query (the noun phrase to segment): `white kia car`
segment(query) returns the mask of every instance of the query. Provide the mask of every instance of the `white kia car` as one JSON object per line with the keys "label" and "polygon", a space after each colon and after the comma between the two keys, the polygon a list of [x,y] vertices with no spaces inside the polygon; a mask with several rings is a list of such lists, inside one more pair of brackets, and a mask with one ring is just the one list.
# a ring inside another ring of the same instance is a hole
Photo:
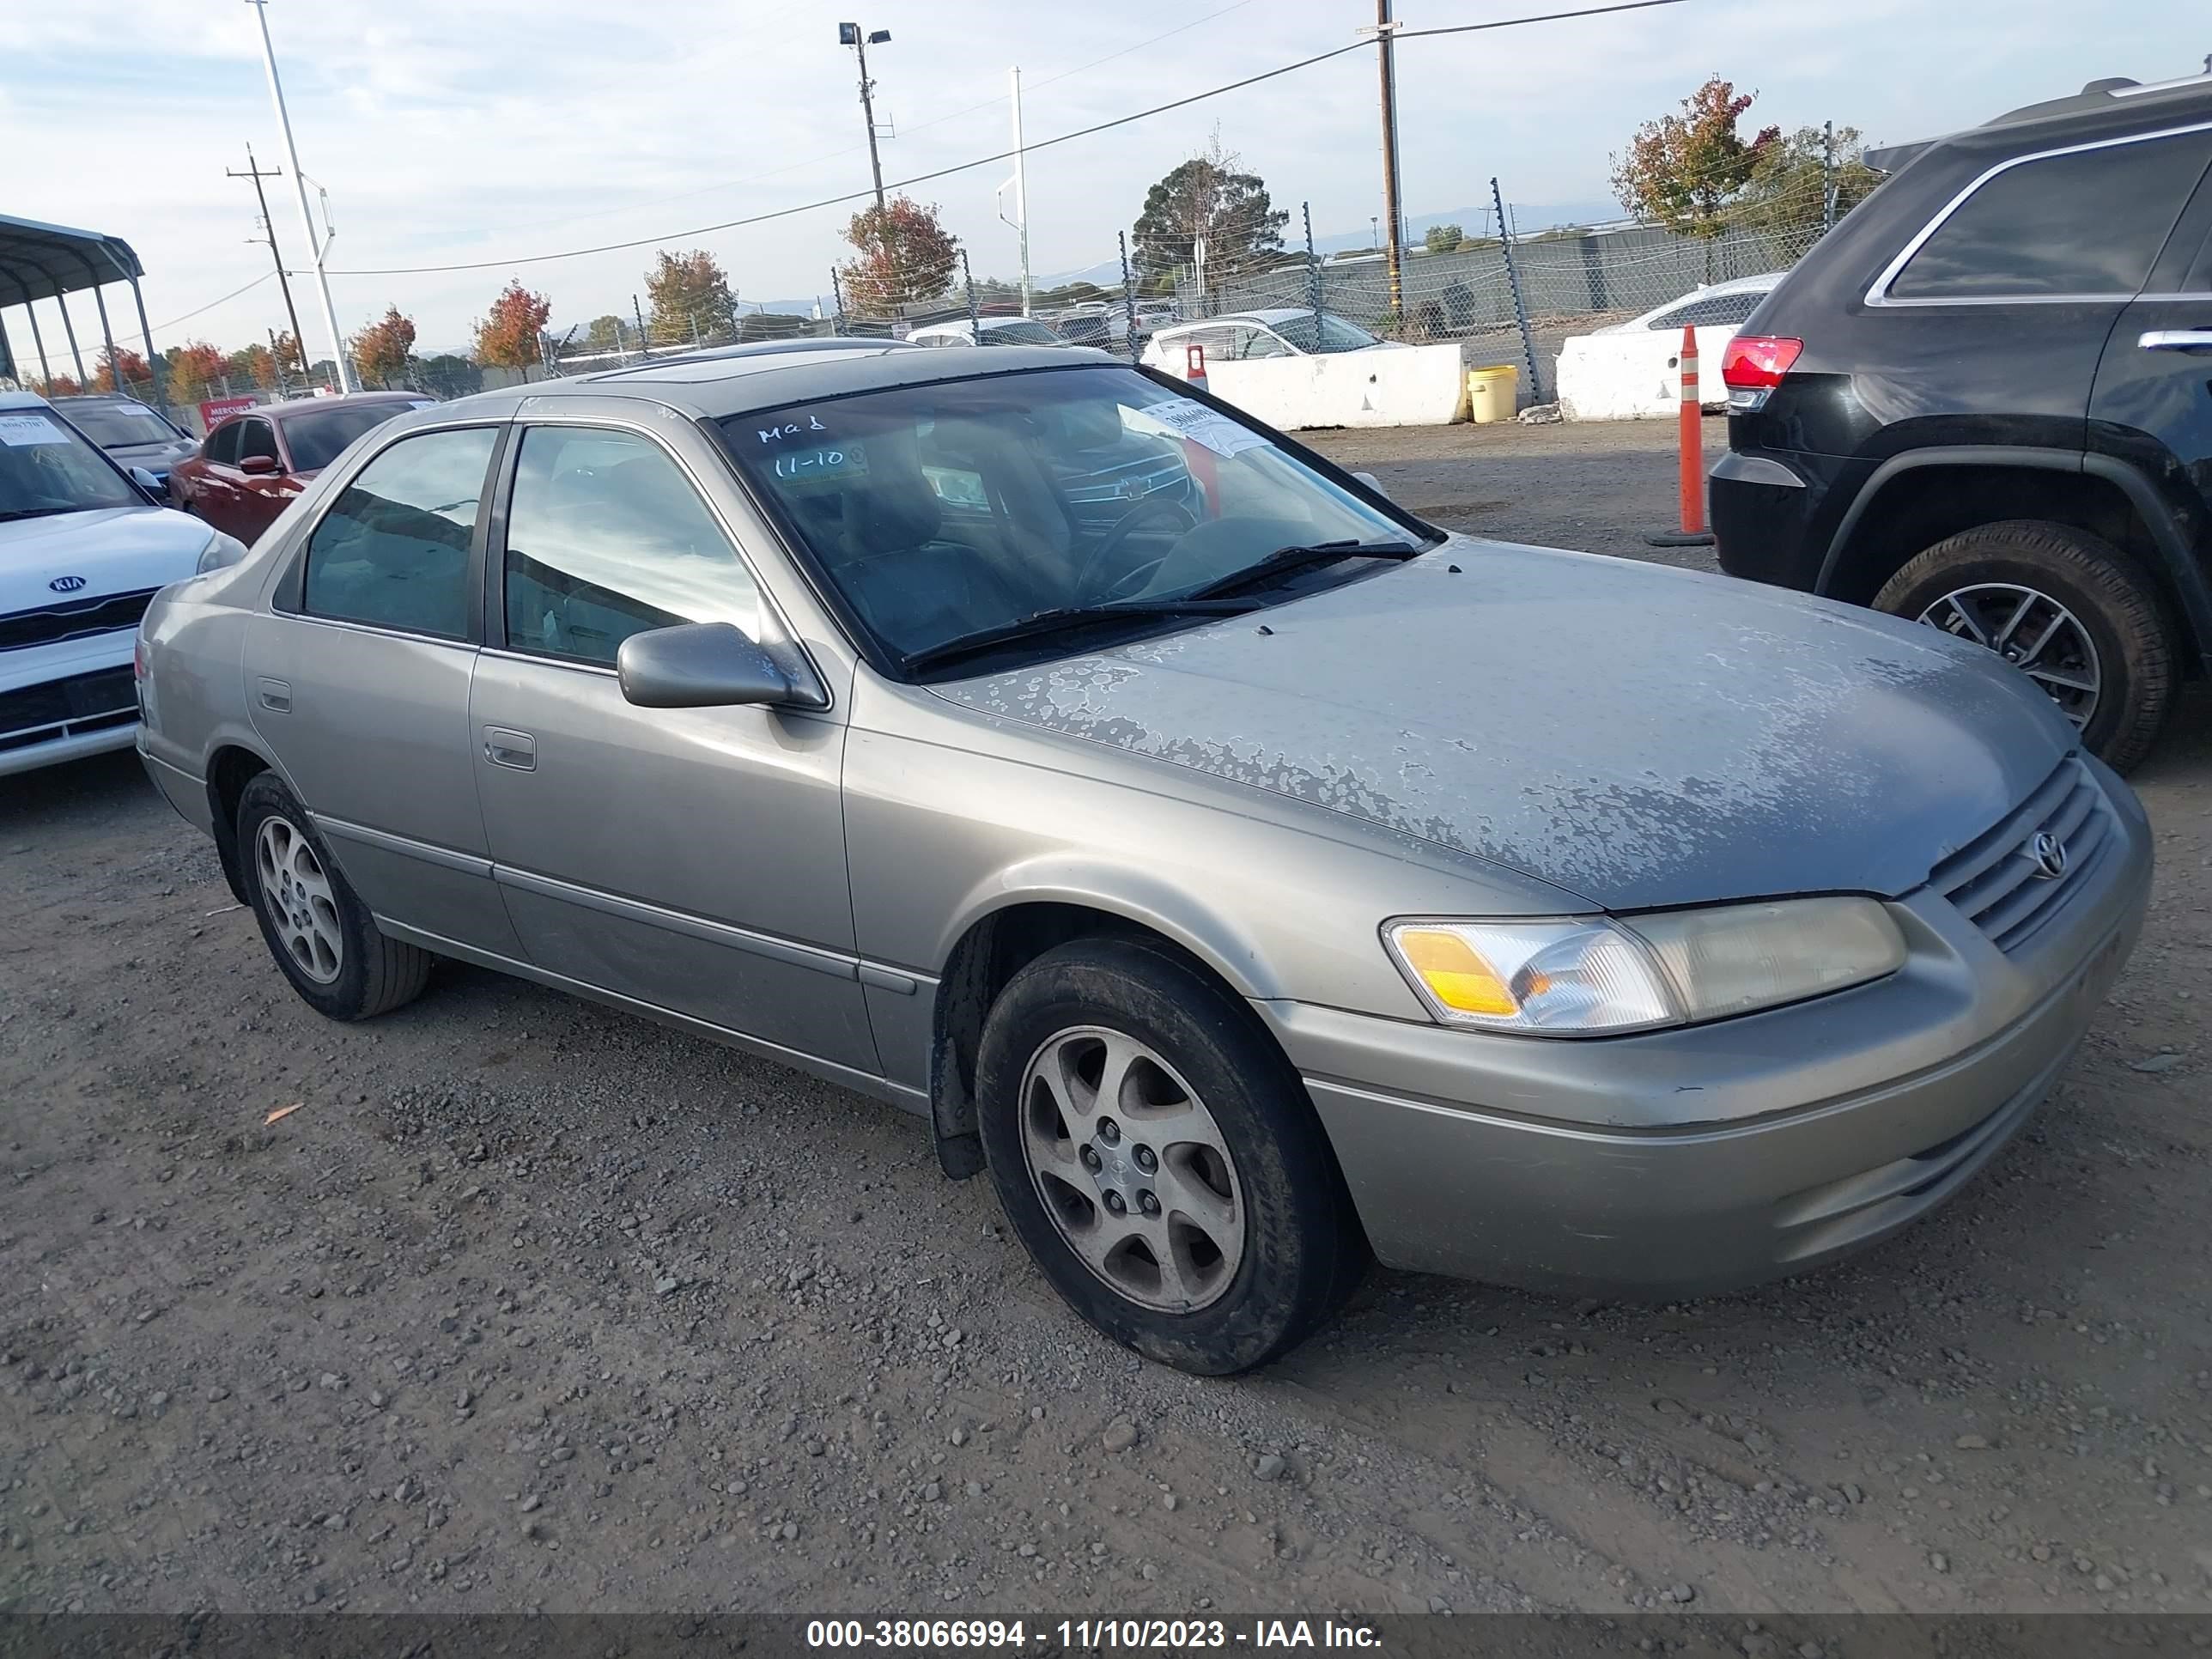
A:
{"label": "white kia car", "polygon": [[137,624],[154,595],[164,585],[242,557],[244,546],[198,520],[155,503],[151,475],[130,476],[33,393],[0,392],[0,775],[133,744],[140,716],[132,667]]}

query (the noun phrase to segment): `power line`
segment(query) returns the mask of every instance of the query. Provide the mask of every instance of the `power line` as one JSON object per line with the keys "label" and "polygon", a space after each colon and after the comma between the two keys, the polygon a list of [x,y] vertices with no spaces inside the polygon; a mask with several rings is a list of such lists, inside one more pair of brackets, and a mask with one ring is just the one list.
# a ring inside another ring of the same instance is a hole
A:
{"label": "power line", "polygon": [[[739,228],[873,198],[871,187],[719,223],[601,245],[514,258],[408,267],[332,269],[331,274],[352,276],[421,275],[504,269],[639,248]],[[1024,151],[1035,151],[1075,141],[1263,82],[1371,46],[1371,41],[1358,41],[1133,113],[1024,145]],[[1618,0],[1615,3],[1483,23],[1407,32],[1421,35],[1463,33],[1604,15],[1683,3],[1685,0]],[[1017,152],[1006,149],[967,161],[920,173],[885,185],[885,190],[902,189],[1008,160]]]}
{"label": "power line", "polygon": [[263,274],[229,293],[206,303],[168,322],[155,326],[152,331],[165,332],[269,281],[276,273],[272,270]]}

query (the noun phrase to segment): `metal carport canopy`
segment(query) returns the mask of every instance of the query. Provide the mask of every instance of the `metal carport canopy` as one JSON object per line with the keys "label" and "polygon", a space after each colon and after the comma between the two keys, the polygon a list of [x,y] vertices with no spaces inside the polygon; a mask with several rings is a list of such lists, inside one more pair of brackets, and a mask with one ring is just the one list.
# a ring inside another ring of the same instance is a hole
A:
{"label": "metal carport canopy", "polygon": [[[44,376],[52,379],[33,304],[52,298],[61,310],[64,329],[82,383],[86,379],[64,298],[68,294],[92,289],[100,314],[102,337],[113,361],[114,342],[101,290],[105,284],[120,281],[131,284],[157,401],[161,398],[160,361],[154,351],[138,283],[144,270],[134,251],[120,237],[0,215],[0,308],[20,303],[27,309]],[[0,374],[18,374],[14,351],[0,319]]]}

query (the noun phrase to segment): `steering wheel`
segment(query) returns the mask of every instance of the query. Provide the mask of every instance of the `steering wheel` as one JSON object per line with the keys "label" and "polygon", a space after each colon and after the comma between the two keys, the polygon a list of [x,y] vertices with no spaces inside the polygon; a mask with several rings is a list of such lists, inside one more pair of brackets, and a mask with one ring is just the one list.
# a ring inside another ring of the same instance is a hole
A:
{"label": "steering wheel", "polygon": [[1074,592],[1081,602],[1092,603],[1128,597],[1142,579],[1154,574],[1167,559],[1165,553],[1121,574],[1103,591],[1093,592],[1093,585],[1103,569],[1145,520],[1170,513],[1177,519],[1176,532],[1185,532],[1195,527],[1199,519],[1184,502],[1156,496],[1139,503],[1110,527],[1094,548],[1075,579]]}

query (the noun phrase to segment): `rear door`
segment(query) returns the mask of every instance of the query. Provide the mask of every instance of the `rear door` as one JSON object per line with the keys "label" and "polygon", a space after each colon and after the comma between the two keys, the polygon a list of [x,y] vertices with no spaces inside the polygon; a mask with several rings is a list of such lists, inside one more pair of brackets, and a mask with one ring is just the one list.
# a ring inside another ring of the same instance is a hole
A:
{"label": "rear door", "polygon": [[689,622],[730,622],[757,640],[776,625],[732,531],[709,503],[701,483],[726,465],[695,428],[623,414],[627,400],[607,400],[604,421],[580,398],[562,400],[577,419],[517,426],[506,502],[492,537],[495,582],[471,709],[477,786],[497,879],[528,958],[548,972],[868,1074],[879,1070],[858,976],[840,793],[845,729],[842,714],[755,707],[646,709],[624,700],[614,667],[620,642],[633,633]]}
{"label": "rear door", "polygon": [[468,702],[478,647],[483,527],[480,508],[503,427],[494,422],[411,432],[379,448],[330,499],[280,578],[270,611],[255,617],[247,635],[246,690],[256,727],[326,837],[344,873],[379,920],[419,932],[430,945],[444,939],[512,957],[520,954],[492,877],[477,793]]}
{"label": "rear door", "polygon": [[2212,172],[2203,177],[2143,290],[2123,313],[2109,340],[2093,396],[2089,434],[2090,452],[2124,464],[2160,493],[2167,515],[2185,544],[2180,565],[2166,573],[2201,641],[2212,638],[2212,600],[2208,600],[2207,566],[2212,563]]}
{"label": "rear door", "polygon": [[179,502],[216,527],[247,541],[234,526],[239,523],[236,460],[242,422],[234,417],[217,426],[208,435],[195,462],[183,470],[179,479]]}

